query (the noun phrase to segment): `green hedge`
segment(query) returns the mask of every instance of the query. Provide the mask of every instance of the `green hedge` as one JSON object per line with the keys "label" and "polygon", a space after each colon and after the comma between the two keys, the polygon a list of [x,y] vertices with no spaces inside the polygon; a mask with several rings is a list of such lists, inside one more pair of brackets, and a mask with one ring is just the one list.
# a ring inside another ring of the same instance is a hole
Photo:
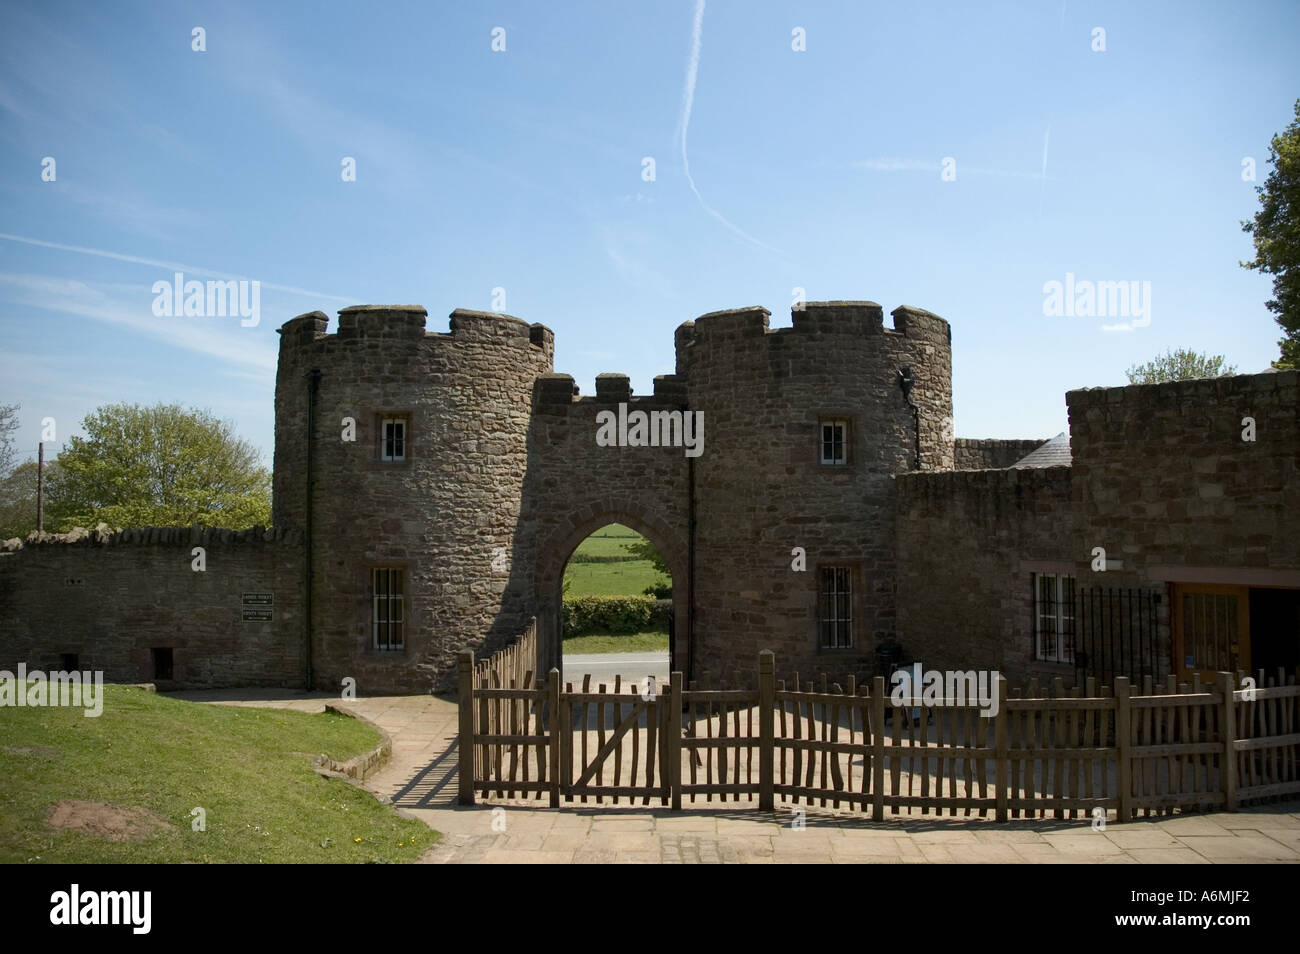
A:
{"label": "green hedge", "polygon": [[631,634],[666,625],[672,610],[672,600],[657,600],[647,596],[584,596],[565,599],[563,605],[563,627],[565,636],[582,635],[592,633],[615,634]]}
{"label": "green hedge", "polygon": [[569,563],[580,563],[593,564],[635,562],[641,562],[644,558],[635,555],[599,554],[589,554],[575,553],[570,558]]}

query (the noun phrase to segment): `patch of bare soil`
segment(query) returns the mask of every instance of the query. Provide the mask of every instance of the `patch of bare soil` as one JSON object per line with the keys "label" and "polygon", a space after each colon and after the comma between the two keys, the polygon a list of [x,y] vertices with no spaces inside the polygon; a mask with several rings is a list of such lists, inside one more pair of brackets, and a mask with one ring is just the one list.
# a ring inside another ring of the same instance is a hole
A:
{"label": "patch of bare soil", "polygon": [[112,841],[137,840],[145,838],[157,831],[175,828],[152,810],[136,806],[121,806],[98,802],[64,800],[54,805],[47,822],[52,828],[80,831]]}
{"label": "patch of bare soil", "polygon": [[20,746],[6,746],[0,747],[0,751],[7,755],[20,756],[34,756],[46,758],[52,758],[60,755],[59,750],[53,747],[41,745],[22,745]]}

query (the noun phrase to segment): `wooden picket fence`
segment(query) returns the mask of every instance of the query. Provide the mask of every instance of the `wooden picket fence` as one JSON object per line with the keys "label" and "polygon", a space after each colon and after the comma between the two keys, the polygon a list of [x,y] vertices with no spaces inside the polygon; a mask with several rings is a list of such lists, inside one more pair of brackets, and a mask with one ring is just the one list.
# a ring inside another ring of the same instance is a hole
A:
{"label": "wooden picket fence", "polygon": [[[481,737],[502,740],[496,745],[470,747],[474,757],[473,775],[484,780],[483,792],[500,792],[511,798],[517,793],[545,791],[545,780],[529,780],[538,759],[526,750],[529,743],[543,747],[549,744],[535,717],[543,710],[534,703],[540,698],[533,684],[536,667],[536,621],[533,617],[516,641],[476,664],[470,654],[469,687],[475,698],[468,724],[465,705],[461,705],[460,735],[463,740],[468,732]],[[500,785],[507,775],[521,785],[506,790]],[[462,697],[466,689],[465,657],[462,653],[461,687]]]}
{"label": "wooden picket fence", "polygon": [[562,684],[554,668],[543,687],[534,687],[532,671],[484,678],[496,670],[461,654],[459,802],[472,805],[477,797],[545,797],[554,808],[564,803],[665,805],[753,802],[759,810],[802,805],[869,811],[874,819],[907,812],[1010,818],[1129,818],[1198,809],[1236,810],[1241,804],[1300,794],[1300,686],[1286,673],[1239,689],[1240,675],[1221,673],[1215,687],[1144,682],[1139,695],[1124,676],[1100,690],[1092,680],[1067,692],[1058,678],[1049,692],[1035,682],[1012,692],[998,679],[997,713],[986,718],[973,700],[961,705],[910,700],[895,707],[883,677],[861,687],[854,681],[787,684],[774,678],[774,656],[759,653],[758,688],[713,687],[707,676],[685,689],[681,673],[673,672],[667,686]]}

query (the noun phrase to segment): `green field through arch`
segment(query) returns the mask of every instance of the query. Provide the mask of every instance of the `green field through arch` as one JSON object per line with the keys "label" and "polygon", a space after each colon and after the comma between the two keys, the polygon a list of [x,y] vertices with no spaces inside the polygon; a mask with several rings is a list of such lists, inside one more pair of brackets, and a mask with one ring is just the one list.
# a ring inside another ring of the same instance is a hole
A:
{"label": "green field through arch", "polygon": [[[641,558],[626,549],[627,545],[646,542],[643,536],[625,525],[612,523],[593,532],[574,550],[564,571],[564,599],[566,604],[588,597],[617,599],[621,597],[648,598],[645,589],[669,581],[667,576],[658,572],[651,560]],[[668,649],[667,623],[652,623],[627,631],[622,627],[583,627],[571,634],[566,625],[561,652],[568,654],[663,651]]]}

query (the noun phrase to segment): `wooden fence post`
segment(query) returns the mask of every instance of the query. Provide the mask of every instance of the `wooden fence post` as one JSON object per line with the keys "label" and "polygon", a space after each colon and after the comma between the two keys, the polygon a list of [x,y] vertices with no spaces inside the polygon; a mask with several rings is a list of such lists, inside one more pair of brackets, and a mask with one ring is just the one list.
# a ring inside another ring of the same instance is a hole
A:
{"label": "wooden fence post", "polygon": [[774,811],[774,717],[775,695],[774,654],[769,649],[759,652],[759,737],[760,751],[759,780],[759,811]]}
{"label": "wooden fence post", "polygon": [[884,747],[885,681],[883,676],[876,676],[873,680],[871,693],[872,707],[872,743],[873,747],[872,774],[873,820],[884,821]]}
{"label": "wooden fence post", "polygon": [[670,697],[667,701],[668,707],[668,727],[665,750],[668,763],[665,767],[668,771],[667,781],[670,787],[671,809],[675,811],[681,811],[681,768],[682,734],[683,676],[681,671],[673,671],[670,675]]}
{"label": "wooden fence post", "polygon": [[458,656],[459,732],[459,762],[458,771],[459,805],[471,805],[475,804],[474,789],[474,767],[475,763],[473,694],[473,676],[474,656],[472,650],[462,650]]}
{"label": "wooden fence post", "polygon": [[1237,771],[1235,741],[1236,731],[1236,718],[1234,693],[1236,682],[1232,672],[1219,672],[1219,687],[1223,697],[1223,708],[1220,719],[1223,735],[1223,752],[1221,756],[1221,786],[1225,799],[1224,806],[1226,811],[1237,812]]}
{"label": "wooden fence post", "polygon": [[1130,682],[1128,677],[1118,675],[1114,681],[1114,696],[1116,703],[1116,726],[1117,792],[1118,800],[1117,821],[1122,822],[1130,821],[1132,817],[1131,744]]}
{"label": "wooden fence post", "polygon": [[550,807],[558,808],[560,804],[560,770],[561,732],[562,724],[559,717],[560,699],[560,671],[552,666],[548,674],[548,712],[547,729],[549,736],[547,749],[550,775]]}
{"label": "wooden fence post", "polygon": [[1005,678],[999,673],[995,682],[995,689],[998,706],[994,719],[995,747],[995,774],[996,816],[997,822],[1004,822],[1008,820],[1009,778],[1009,769],[1006,716],[1005,712],[1007,696]]}

